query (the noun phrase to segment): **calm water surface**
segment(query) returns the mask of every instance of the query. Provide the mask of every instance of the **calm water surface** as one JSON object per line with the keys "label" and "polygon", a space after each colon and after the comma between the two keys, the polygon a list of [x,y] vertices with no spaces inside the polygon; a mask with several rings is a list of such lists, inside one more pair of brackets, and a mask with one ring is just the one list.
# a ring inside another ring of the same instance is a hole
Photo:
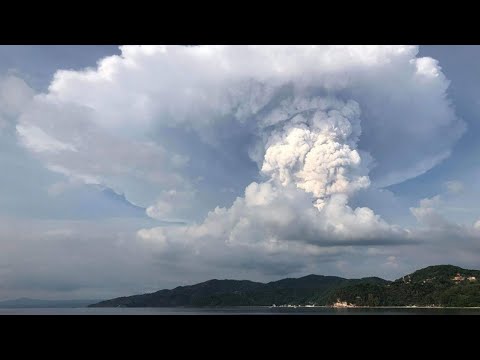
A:
{"label": "calm water surface", "polygon": [[0,315],[480,315],[480,309],[420,309],[416,308],[363,309],[305,308],[279,308],[257,307],[232,307],[230,308],[35,308],[13,309],[0,309]]}

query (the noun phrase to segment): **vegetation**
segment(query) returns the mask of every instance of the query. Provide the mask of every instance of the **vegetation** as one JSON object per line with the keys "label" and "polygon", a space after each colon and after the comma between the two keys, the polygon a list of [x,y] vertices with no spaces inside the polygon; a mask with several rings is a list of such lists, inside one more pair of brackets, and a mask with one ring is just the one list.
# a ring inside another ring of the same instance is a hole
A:
{"label": "vegetation", "polygon": [[467,307],[480,306],[480,271],[463,269],[455,266],[446,265],[428,267],[384,285],[375,284],[358,284],[335,290],[331,295],[329,302],[338,299],[360,306],[433,306],[456,307]]}
{"label": "vegetation", "polygon": [[345,279],[340,277],[311,275],[296,279],[290,278],[264,284],[259,282],[230,280],[211,280],[195,285],[178,287],[171,290],[161,290],[154,293],[117,298],[90,305],[94,307],[164,307],[187,306],[269,306],[273,304],[280,305],[333,305],[337,300],[358,306],[426,306],[467,307],[480,306],[480,271],[464,269],[449,265],[427,267],[392,282],[375,277],[359,279]]}

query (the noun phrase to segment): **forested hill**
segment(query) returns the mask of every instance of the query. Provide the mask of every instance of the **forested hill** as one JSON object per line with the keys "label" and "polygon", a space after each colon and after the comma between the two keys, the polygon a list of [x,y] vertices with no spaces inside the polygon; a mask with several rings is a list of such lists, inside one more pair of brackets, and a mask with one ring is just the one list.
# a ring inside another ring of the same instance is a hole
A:
{"label": "forested hill", "polygon": [[375,277],[356,279],[348,279],[332,276],[310,275],[299,278],[289,278],[264,284],[245,280],[211,280],[191,286],[181,286],[171,290],[161,290],[153,293],[116,298],[89,305],[93,307],[165,307],[188,306],[248,306],[295,305],[331,305],[338,301],[359,306],[408,306],[412,305],[423,306],[480,306],[480,270],[468,270],[449,265],[440,265],[427,267],[392,282]]}
{"label": "forested hill", "polygon": [[332,296],[343,301],[360,306],[434,306],[457,307],[480,307],[480,270],[469,270],[450,265],[440,265],[438,266],[431,266],[417,271],[384,285],[374,284],[357,284],[335,290]]}

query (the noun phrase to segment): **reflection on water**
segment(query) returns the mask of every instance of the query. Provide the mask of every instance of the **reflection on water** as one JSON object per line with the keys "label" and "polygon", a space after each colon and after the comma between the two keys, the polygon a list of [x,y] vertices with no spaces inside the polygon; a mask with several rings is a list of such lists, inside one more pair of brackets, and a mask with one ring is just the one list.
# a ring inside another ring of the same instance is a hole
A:
{"label": "reflection on water", "polygon": [[342,309],[334,308],[285,308],[253,307],[232,307],[228,308],[75,308],[67,309],[63,308],[13,309],[0,309],[0,315],[480,315],[480,309],[444,309],[432,308],[428,309],[414,308],[388,308],[376,309],[346,308]]}

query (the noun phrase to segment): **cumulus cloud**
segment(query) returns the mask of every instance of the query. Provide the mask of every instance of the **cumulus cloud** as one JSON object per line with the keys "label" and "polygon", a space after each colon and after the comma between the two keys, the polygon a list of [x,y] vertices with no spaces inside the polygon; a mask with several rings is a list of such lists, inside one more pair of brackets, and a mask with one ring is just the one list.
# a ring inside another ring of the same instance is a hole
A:
{"label": "cumulus cloud", "polygon": [[421,200],[418,207],[412,207],[411,210],[412,213],[420,224],[425,225],[431,228],[445,227],[450,225],[446,219],[438,212],[437,208],[441,203],[441,198],[439,194],[431,198],[426,198]]}
{"label": "cumulus cloud", "polygon": [[368,208],[351,209],[347,204],[347,196],[343,194],[334,194],[320,211],[312,205],[310,196],[292,185],[284,187],[280,184],[254,182],[246,188],[244,197],[238,197],[230,208],[217,208],[210,212],[203,223],[176,227],[160,227],[139,230],[138,235],[140,242],[151,248],[158,256],[171,259],[172,257],[205,258],[209,261],[221,262],[222,258],[229,259],[228,265],[242,267],[246,258],[256,267],[260,268],[284,261],[290,257],[288,262],[299,261],[297,267],[302,268],[315,258],[322,258],[349,252],[351,246],[409,244],[408,231],[387,223]]}
{"label": "cumulus cloud", "polygon": [[465,224],[456,222],[443,215],[442,211],[445,206],[445,202],[440,194],[430,198],[421,199],[418,207],[412,207],[410,210],[419,223],[420,228],[415,229],[415,236],[419,238],[428,239],[432,241],[476,241],[480,240],[480,228],[478,225],[478,221],[473,224]]}

